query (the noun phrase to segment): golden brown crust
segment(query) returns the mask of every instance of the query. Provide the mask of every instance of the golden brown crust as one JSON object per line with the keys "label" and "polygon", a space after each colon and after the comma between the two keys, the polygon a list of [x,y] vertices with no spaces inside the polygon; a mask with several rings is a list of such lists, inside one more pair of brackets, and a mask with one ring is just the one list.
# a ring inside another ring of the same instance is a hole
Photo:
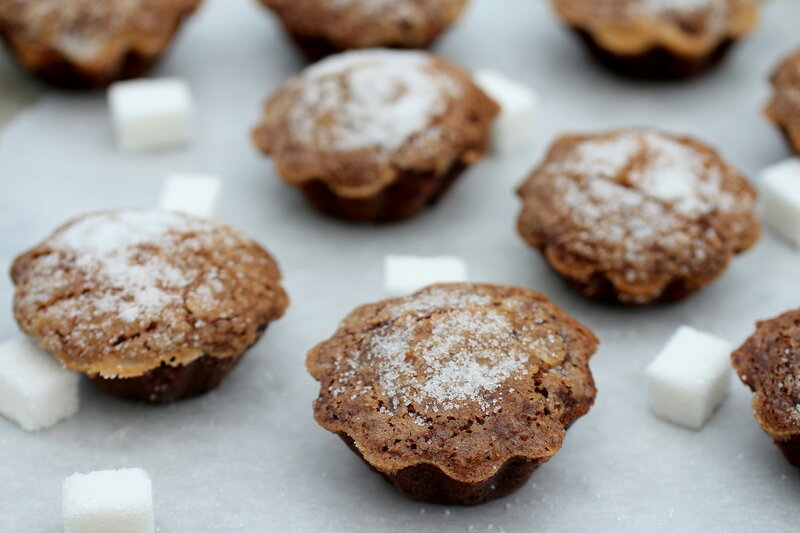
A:
{"label": "golden brown crust", "polygon": [[756,193],[750,184],[707,146],[694,140],[648,130],[630,129],[594,135],[568,135],[556,141],[545,160],[519,189],[523,207],[518,222],[519,232],[528,243],[541,251],[552,268],[588,297],[636,305],[683,298],[720,276],[734,255],[750,248],[760,236],[760,226],[755,211]]}
{"label": "golden brown crust", "polygon": [[20,64],[30,71],[52,82],[63,85],[85,87],[103,86],[120,79],[139,76],[157,60],[168,46],[183,20],[197,8],[202,0],[85,0],[0,0],[0,34]]}
{"label": "golden brown crust", "polygon": [[458,19],[469,0],[438,0],[434,2],[421,0],[260,0],[263,4],[272,9],[280,18],[284,26],[298,41],[323,40],[335,49],[342,50],[381,47],[412,48],[422,48],[428,45]]}
{"label": "golden brown crust", "polygon": [[371,50],[339,54],[314,65],[286,84],[267,102],[262,122],[254,132],[254,141],[263,152],[273,156],[278,173],[290,184],[298,186],[321,181],[335,194],[344,198],[368,199],[376,196],[407,174],[443,175],[459,164],[469,165],[481,158],[487,149],[493,119],[500,108],[475,85],[463,70],[449,62],[426,53],[407,51]]}
{"label": "golden brown crust", "polygon": [[659,48],[686,58],[696,58],[709,55],[724,41],[739,39],[751,31],[758,21],[758,10],[759,0],[708,0],[704,3],[694,2],[695,7],[687,7],[685,2],[672,2],[668,0],[552,0],[553,7],[559,16],[573,28],[587,32],[600,48],[622,56],[635,56]]}
{"label": "golden brown crust", "polygon": [[[596,393],[588,363],[598,344],[593,333],[566,314],[540,293],[515,287],[480,284],[443,284],[431,286],[409,297],[362,306],[346,317],[333,337],[310,350],[307,360],[308,371],[321,383],[320,394],[314,405],[315,419],[325,428],[350,440],[365,460],[407,493],[413,490],[393,477],[412,467],[432,468],[450,480],[489,493],[487,484],[509,461],[534,466],[545,462],[560,449],[566,428],[590,409]],[[417,488],[418,493],[430,493],[430,488]]]}
{"label": "golden brown crust", "polygon": [[765,111],[768,117],[783,130],[794,150],[800,154],[800,50],[786,59],[772,75],[771,80],[774,90],[774,96]]}
{"label": "golden brown crust", "polygon": [[220,359],[238,357],[255,342],[268,323],[281,317],[289,302],[280,284],[281,275],[275,261],[261,246],[226,225],[181,214],[131,209],[92,213],[67,222],[42,243],[14,260],[10,273],[15,286],[14,313],[21,328],[57,357],[65,367],[92,375],[128,378],[142,375],[164,363],[173,366],[186,365],[206,355]]}

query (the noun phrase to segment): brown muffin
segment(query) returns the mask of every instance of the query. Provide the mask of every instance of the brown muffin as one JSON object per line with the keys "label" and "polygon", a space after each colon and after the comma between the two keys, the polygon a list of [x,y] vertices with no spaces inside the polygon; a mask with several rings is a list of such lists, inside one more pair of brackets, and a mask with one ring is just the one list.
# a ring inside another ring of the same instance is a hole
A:
{"label": "brown muffin", "polygon": [[407,297],[359,307],[346,317],[333,337],[310,350],[307,361],[308,370],[321,385],[319,398],[314,403],[314,417],[322,427],[340,436],[363,460],[409,498],[435,503],[472,505],[509,494],[523,485],[537,467],[546,462],[560,449],[568,426],[591,409],[596,393],[588,362],[598,343],[593,333],[563,312],[541,293],[509,286],[466,284],[436,284]]}
{"label": "brown muffin", "polygon": [[684,78],[702,72],[722,59],[732,45],[751,31],[758,23],[758,0],[551,0],[555,11],[578,35],[595,58],[611,69],[624,75],[648,78]]}
{"label": "brown muffin", "polygon": [[282,316],[289,302],[280,284],[281,275],[274,260],[261,246],[224,224],[180,214],[157,211],[127,209],[92,213],[67,222],[39,245],[15,259],[10,274],[16,287],[14,310],[19,326],[70,370],[83,372],[104,390],[132,399],[162,403],[200,394],[215,388],[272,321]]}
{"label": "brown muffin", "polygon": [[789,462],[800,467],[800,380],[800,309],[783,314],[774,319],[757,323],[757,330],[732,356],[733,365],[743,383],[753,391],[752,408],[756,421],[782,451]]}
{"label": "brown muffin", "polygon": [[265,154],[272,154],[278,172],[286,182],[300,188],[314,207],[333,216],[362,221],[393,221],[410,217],[442,196],[464,169],[481,158],[488,148],[493,121],[500,108],[477,87],[463,70],[449,62],[426,53],[413,51],[370,50],[342,53],[317,63],[286,83],[266,104],[262,121],[253,134],[255,143]]}
{"label": "brown muffin", "polygon": [[260,0],[264,5],[272,9],[280,19],[287,31],[309,59],[316,60],[330,54],[345,50],[381,47],[396,48],[426,48],[458,19],[468,4],[467,0]]}
{"label": "brown muffin", "polygon": [[192,13],[203,0],[0,0],[0,34],[20,65],[41,78],[56,85],[75,88],[103,87],[117,80],[141,76],[156,62],[171,42],[183,19]]}
{"label": "brown muffin", "polygon": [[750,248],[760,236],[760,227],[755,210],[756,192],[738,172],[726,164],[712,149],[698,141],[645,129],[627,129],[592,135],[568,135],[557,140],[544,161],[518,190],[524,204],[518,222],[518,231],[530,245],[540,250],[551,267],[584,295],[595,299],[633,305],[682,299],[719,277],[727,267],[733,256]]}
{"label": "brown muffin", "polygon": [[774,73],[771,79],[774,90],[774,96],[765,111],[767,115],[785,134],[790,144],[796,152],[800,154],[800,50],[793,55],[787,58]]}

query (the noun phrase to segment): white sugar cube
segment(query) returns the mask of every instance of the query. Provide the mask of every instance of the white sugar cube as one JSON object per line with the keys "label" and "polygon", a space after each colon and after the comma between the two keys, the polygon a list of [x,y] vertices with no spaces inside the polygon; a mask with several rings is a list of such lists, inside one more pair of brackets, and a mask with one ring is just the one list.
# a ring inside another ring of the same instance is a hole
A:
{"label": "white sugar cube", "polygon": [[222,191],[222,180],[216,176],[206,175],[176,175],[168,176],[161,195],[160,206],[163,210],[181,212],[205,218],[215,218],[218,214],[219,207]]}
{"label": "white sugar cube", "polygon": [[511,153],[530,145],[533,136],[538,97],[529,87],[510,79],[501,73],[488,70],[478,70],[474,77],[478,86],[502,108],[493,126],[492,140],[493,150],[499,153]]}
{"label": "white sugar cube", "polygon": [[429,257],[413,256],[391,256],[385,256],[384,267],[384,277],[385,289],[389,297],[405,296],[424,287],[435,283],[467,281],[468,276],[466,263],[461,258],[450,256],[433,256]]}
{"label": "white sugar cube", "polygon": [[177,147],[187,142],[190,136],[192,109],[192,97],[188,85],[181,79],[142,79],[114,83],[109,90],[109,101],[113,120],[120,146],[126,150],[139,152]]}
{"label": "white sugar cube", "polygon": [[63,482],[63,516],[65,533],[154,533],[155,526],[151,479],[143,469],[133,468],[128,469],[97,471],[86,474],[75,473]]}
{"label": "white sugar cube", "polygon": [[702,428],[726,395],[730,384],[731,370],[729,359],[733,346],[726,341],[686,326],[681,326],[668,342],[657,357],[647,368],[646,373],[652,409],[657,416],[674,423],[694,429]]}
{"label": "white sugar cube", "polygon": [[76,413],[79,406],[79,375],[66,370],[48,353],[40,349],[29,339],[22,336],[0,343],[0,414],[16,422],[23,428],[29,431],[36,431],[53,425],[57,422]]}
{"label": "white sugar cube", "polygon": [[795,157],[769,167],[763,170],[761,174],[762,184],[763,211],[765,219],[768,225],[796,246],[800,247],[800,157]]}

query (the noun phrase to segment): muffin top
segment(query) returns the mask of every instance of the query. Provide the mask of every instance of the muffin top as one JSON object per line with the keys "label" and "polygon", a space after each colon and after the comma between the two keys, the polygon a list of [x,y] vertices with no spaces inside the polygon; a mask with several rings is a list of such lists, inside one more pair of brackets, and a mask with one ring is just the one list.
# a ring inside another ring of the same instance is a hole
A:
{"label": "muffin top", "polygon": [[775,91],[774,96],[766,110],[768,116],[785,128],[796,150],[800,154],[800,50],[784,60],[772,76],[771,80]]}
{"label": "muffin top", "polygon": [[310,351],[306,362],[310,372],[322,385],[314,407],[316,420],[327,430],[350,437],[365,459],[381,472],[395,472],[410,465],[433,464],[452,478],[471,484],[492,477],[509,458],[522,457],[542,464],[560,449],[566,427],[590,410],[596,393],[588,363],[598,344],[593,333],[566,314],[540,293],[515,287],[480,284],[436,284],[408,297],[361,306],[345,318],[336,334]]}
{"label": "muffin top", "polygon": [[281,317],[289,302],[280,284],[281,275],[275,261],[260,245],[224,224],[181,214],[157,211],[127,209],[86,214],[63,225],[42,243],[14,260],[10,273],[16,288],[13,311],[23,331],[33,336],[68,369],[108,377],[135,377],[165,363],[174,366],[187,364],[205,355],[221,358],[237,356],[254,342],[269,322]]}
{"label": "muffin top", "polygon": [[524,203],[519,220],[519,232],[533,246],[543,251],[550,264],[562,275],[587,280],[599,274],[607,278],[629,303],[645,304],[657,299],[671,283],[682,279],[701,286],[723,273],[733,255],[751,247],[758,239],[760,227],[755,210],[756,193],[746,180],[719,157],[712,149],[697,141],[645,129],[628,129],[593,135],[568,135],[557,140],[541,166],[536,169],[518,191]]}
{"label": "muffin top", "polygon": [[87,69],[112,70],[131,50],[147,55],[157,55],[166,47],[182,17],[193,11],[203,0],[0,0],[0,31],[24,65],[33,67],[50,60],[54,52]]}
{"label": "muffin top", "polygon": [[726,40],[741,38],[757,24],[759,0],[551,0],[556,11],[569,25],[589,32],[604,48],[622,55],[633,55],[646,52],[654,47],[663,47],[678,54],[694,57],[708,54]]}
{"label": "muffin top", "polygon": [[338,54],[309,67],[300,75],[290,80],[267,102],[262,122],[254,133],[254,141],[263,152],[273,155],[279,172],[288,182],[297,185],[316,180],[324,181],[336,194],[347,197],[365,197],[373,195],[395,182],[403,172],[444,172],[457,161],[470,163],[479,158],[486,149],[492,120],[500,109],[471,80],[465,72],[451,63],[427,53],[413,51],[368,50]]}
{"label": "muffin top", "polygon": [[740,378],[755,394],[752,401],[753,411],[756,419],[763,429],[775,440],[784,441],[800,435],[800,310],[795,310],[784,314],[774,319],[757,323],[757,331],[737,350],[732,355],[732,362]]}
{"label": "muffin top", "polygon": [[469,0],[261,0],[263,4],[273,9],[292,33],[301,38],[324,38],[340,49],[388,47],[422,48],[459,18]]}

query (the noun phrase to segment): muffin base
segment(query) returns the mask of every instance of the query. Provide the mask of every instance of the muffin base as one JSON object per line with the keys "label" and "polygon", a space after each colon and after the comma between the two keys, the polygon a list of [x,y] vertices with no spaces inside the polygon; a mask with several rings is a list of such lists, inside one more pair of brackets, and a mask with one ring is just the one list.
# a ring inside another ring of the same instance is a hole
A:
{"label": "muffin base", "polygon": [[[681,301],[698,291],[701,287],[695,284],[691,284],[684,280],[676,280],[671,283],[656,297],[644,300],[637,300],[635,296],[619,291],[608,278],[601,274],[596,274],[588,281],[563,278],[571,287],[586,297],[596,301],[612,304],[634,307],[649,305],[655,303],[665,303]],[[564,277],[561,273],[554,270],[558,275]]]}
{"label": "muffin base", "polygon": [[793,465],[800,468],[800,436],[796,436],[786,441],[775,441],[776,446],[780,449],[786,459]]}
{"label": "muffin base", "polygon": [[187,365],[170,366],[165,363],[141,376],[130,378],[104,378],[98,375],[89,375],[89,379],[99,388],[108,393],[130,400],[158,404],[169,403],[201,395],[216,388],[241,360],[243,353],[237,356],[221,359],[205,355]]}
{"label": "muffin base", "polygon": [[315,209],[335,217],[364,222],[391,222],[407,219],[415,215],[425,207],[435,203],[446,193],[468,166],[459,160],[443,173],[403,172],[396,182],[373,196],[365,198],[347,198],[336,195],[327,184],[318,180],[305,183],[301,188],[308,201]]}
{"label": "muffin base", "polygon": [[657,79],[664,80],[689,78],[696,76],[718,64],[728,53],[735,41],[729,38],[721,43],[708,54],[696,57],[683,56],[660,46],[636,55],[619,55],[602,48],[590,33],[580,28],[572,28],[593,57],[610,70],[618,74],[629,77],[643,79]]}
{"label": "muffin base", "polygon": [[379,473],[405,496],[411,499],[435,504],[472,506],[509,495],[524,485],[541,463],[519,457],[514,457],[505,462],[495,475],[484,481],[472,484],[458,481],[448,476],[436,466],[429,464],[422,464],[405,468],[391,474],[379,471],[366,461],[349,436],[343,433],[338,433],[339,437],[373,470]]}
{"label": "muffin base", "polygon": [[[348,48],[343,48],[334,44],[329,40],[323,37],[317,37],[293,33],[287,31],[288,35],[309,62],[316,62],[328,56],[348,50]],[[409,46],[401,44],[386,43],[381,45],[381,48],[398,49],[427,49],[441,34],[437,34],[424,43],[419,46]]]}

